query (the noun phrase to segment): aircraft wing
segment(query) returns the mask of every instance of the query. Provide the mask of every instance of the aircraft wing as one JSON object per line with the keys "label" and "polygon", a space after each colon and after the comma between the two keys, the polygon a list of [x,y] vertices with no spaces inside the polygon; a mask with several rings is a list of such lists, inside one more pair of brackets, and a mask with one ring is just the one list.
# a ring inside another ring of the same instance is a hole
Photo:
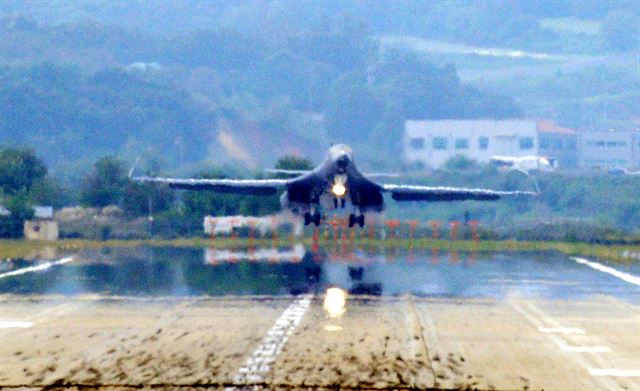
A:
{"label": "aircraft wing", "polygon": [[247,194],[254,195],[273,195],[284,189],[292,181],[285,179],[180,179],[156,177],[134,177],[132,180],[145,183],[156,183],[169,185],[169,187],[177,189],[196,190],[207,190],[225,193]]}
{"label": "aircraft wing", "polygon": [[488,201],[497,200],[506,196],[532,196],[538,193],[523,191],[498,191],[483,189],[473,189],[449,187],[436,187],[405,185],[398,185],[386,184],[382,186],[384,191],[391,193],[393,199],[397,201],[425,201],[429,202],[448,201],[458,201],[469,200]]}
{"label": "aircraft wing", "polygon": [[295,175],[303,175],[308,174],[312,171],[310,170],[300,170],[280,169],[266,169],[263,171],[270,173],[276,174]]}
{"label": "aircraft wing", "polygon": [[[277,169],[266,169],[263,171],[270,173],[278,174],[293,175],[304,175],[309,174],[313,171],[309,170],[299,170]],[[363,175],[368,178],[382,178],[395,177],[399,177],[400,175],[396,173],[364,173]]]}

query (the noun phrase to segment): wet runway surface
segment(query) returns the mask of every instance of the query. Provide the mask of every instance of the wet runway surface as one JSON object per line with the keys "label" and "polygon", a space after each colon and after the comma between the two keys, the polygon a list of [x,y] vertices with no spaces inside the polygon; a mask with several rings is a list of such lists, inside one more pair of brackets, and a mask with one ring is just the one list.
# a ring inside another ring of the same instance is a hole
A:
{"label": "wet runway surface", "polygon": [[0,264],[0,385],[85,384],[119,386],[145,385],[239,387],[248,384],[266,387],[391,388],[570,389],[640,389],[640,286],[635,283],[639,266],[609,264],[596,259],[596,268],[561,254],[549,252],[513,253],[466,253],[385,249],[306,249],[301,245],[277,249],[123,248],[88,251],[40,261],[14,260]]}
{"label": "wet runway surface", "polygon": [[[421,297],[485,297],[502,298],[514,296],[545,299],[581,299],[596,295],[609,295],[630,302],[637,302],[640,295],[638,286],[580,264],[563,254],[550,252],[508,253],[471,253],[393,250],[370,251],[356,250],[342,255],[319,250],[315,252],[307,251],[301,244],[279,249],[230,250],[189,248],[145,248],[107,249],[71,254],[73,261],[9,278],[0,278],[0,294],[57,294],[68,295],[91,294],[144,296],[253,295],[285,295],[323,292],[327,287],[335,286],[356,294],[383,296],[409,294]],[[3,264],[0,274],[46,264],[52,260],[32,261],[14,260]],[[597,261],[622,272],[639,275],[638,264],[623,265]]]}

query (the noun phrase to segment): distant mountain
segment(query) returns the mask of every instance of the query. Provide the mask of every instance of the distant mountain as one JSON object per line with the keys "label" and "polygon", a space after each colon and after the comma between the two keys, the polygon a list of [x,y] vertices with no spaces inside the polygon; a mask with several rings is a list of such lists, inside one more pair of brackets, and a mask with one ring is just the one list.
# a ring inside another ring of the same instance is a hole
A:
{"label": "distant mountain", "polygon": [[[567,52],[573,52],[576,46],[584,50],[586,41],[592,50],[617,50],[622,44],[617,38],[637,40],[630,28],[637,28],[640,17],[640,7],[636,0],[545,0],[481,1],[415,0],[366,2],[357,0],[249,0],[215,1],[192,0],[170,1],[143,0],[116,2],[109,0],[78,1],[74,0],[44,0],[40,1],[4,0],[0,5],[0,14],[12,16],[23,15],[41,24],[58,25],[91,20],[107,25],[148,32],[158,36],[173,36],[196,31],[228,29],[256,37],[277,37],[284,38],[298,35],[303,28],[328,28],[338,20],[347,18],[356,19],[375,35],[404,34],[481,46],[518,47],[522,49]],[[593,33],[602,23],[606,34],[612,33],[614,38],[599,42]],[[625,34],[616,34],[616,26]],[[566,38],[574,34],[579,40]]]}
{"label": "distant mountain", "polygon": [[236,30],[202,30],[176,35],[139,31],[94,21],[86,21],[55,25],[39,24],[21,16],[0,19],[0,144],[26,145],[34,147],[52,166],[52,171],[76,172],[80,175],[100,156],[117,154],[131,161],[141,154],[158,156],[165,167],[178,169],[211,164],[236,164],[250,168],[272,165],[280,155],[296,153],[318,159],[331,142],[350,142],[367,151],[375,151],[374,162],[395,161],[405,118],[504,118],[522,116],[522,111],[511,99],[461,83],[453,66],[436,66],[407,52],[399,51],[381,52],[378,41],[357,17],[344,17],[328,27],[289,26],[285,36],[268,35],[260,37]]}

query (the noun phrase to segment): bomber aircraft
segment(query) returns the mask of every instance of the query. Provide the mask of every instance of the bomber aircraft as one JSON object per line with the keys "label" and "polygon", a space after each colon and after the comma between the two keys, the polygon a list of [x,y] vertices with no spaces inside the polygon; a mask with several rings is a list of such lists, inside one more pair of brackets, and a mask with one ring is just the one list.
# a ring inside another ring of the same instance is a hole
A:
{"label": "bomber aircraft", "polygon": [[303,216],[305,225],[312,223],[319,227],[324,212],[333,209],[346,209],[350,211],[349,226],[358,225],[363,228],[365,222],[364,215],[369,212],[378,213],[383,211],[384,207],[383,193],[390,193],[394,201],[425,201],[429,202],[470,200],[489,201],[497,200],[505,196],[529,196],[537,193],[522,191],[498,191],[483,189],[472,189],[449,187],[436,187],[390,184],[378,184],[358,170],[354,162],[352,149],[345,144],[331,145],[323,162],[311,171],[283,170],[281,172],[298,175],[287,179],[182,179],[155,177],[132,177],[134,181],[168,184],[171,188],[193,190],[205,190],[228,193],[259,195],[273,195],[282,190],[281,203],[282,209]]}

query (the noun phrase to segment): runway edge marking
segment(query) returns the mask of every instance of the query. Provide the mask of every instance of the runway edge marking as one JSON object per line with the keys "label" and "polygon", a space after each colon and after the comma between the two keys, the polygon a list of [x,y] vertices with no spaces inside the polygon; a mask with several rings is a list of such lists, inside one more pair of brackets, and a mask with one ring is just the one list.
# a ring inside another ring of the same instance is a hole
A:
{"label": "runway edge marking", "polygon": [[640,286],[640,277],[619,271],[615,269],[596,262],[590,261],[586,259],[577,257],[571,257],[571,259],[580,264],[583,264],[602,272],[607,273],[625,281],[635,285]]}
{"label": "runway edge marking", "polygon": [[[544,323],[552,324],[556,327],[563,327],[559,322],[547,316],[539,310],[535,308],[531,308],[529,303],[525,303],[529,308],[528,310],[522,305],[513,300],[507,302],[515,311],[519,313],[533,326],[539,330],[546,327]],[[576,363],[591,373],[590,370],[594,364],[598,364],[598,360],[595,352],[585,351],[586,355],[590,356],[591,360],[586,360],[584,356],[573,354],[571,356]],[[620,386],[608,376],[597,376],[595,381],[604,389],[620,389]],[[561,350],[570,353],[572,353],[562,349],[562,345],[568,346],[565,340],[555,333],[543,333],[546,337]],[[536,317],[535,311],[538,312]]]}
{"label": "runway edge marking", "polygon": [[[314,295],[308,294],[295,300],[280,316],[261,343],[238,371],[233,380],[235,384],[250,383],[259,383],[264,381],[264,377],[271,369],[272,365],[286,343],[288,339],[302,319],[308,308]],[[242,389],[242,387],[227,387],[226,391]]]}

